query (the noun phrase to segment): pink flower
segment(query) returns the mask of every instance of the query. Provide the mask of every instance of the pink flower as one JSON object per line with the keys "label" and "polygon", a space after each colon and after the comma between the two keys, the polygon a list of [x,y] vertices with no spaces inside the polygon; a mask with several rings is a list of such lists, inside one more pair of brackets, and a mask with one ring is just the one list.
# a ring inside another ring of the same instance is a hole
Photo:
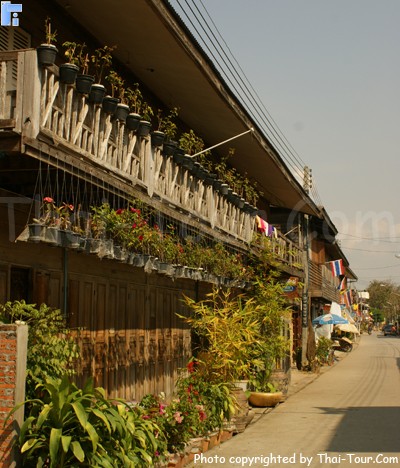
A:
{"label": "pink flower", "polygon": [[167,405],[163,404],[159,404],[159,414],[161,414],[161,415],[165,413],[165,409]]}
{"label": "pink flower", "polygon": [[50,197],[46,197],[42,200],[46,203],[54,203],[54,200]]}
{"label": "pink flower", "polygon": [[175,412],[173,416],[176,421],[176,422],[181,423],[182,423],[183,419],[183,417],[182,417],[180,412],[178,411],[176,412]]}

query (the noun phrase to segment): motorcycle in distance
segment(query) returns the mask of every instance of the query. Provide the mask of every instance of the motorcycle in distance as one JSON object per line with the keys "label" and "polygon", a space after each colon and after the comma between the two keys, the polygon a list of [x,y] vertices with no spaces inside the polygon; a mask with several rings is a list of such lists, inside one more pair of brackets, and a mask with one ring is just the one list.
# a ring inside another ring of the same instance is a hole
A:
{"label": "motorcycle in distance", "polygon": [[369,335],[371,335],[373,330],[373,325],[371,324],[369,324],[367,331]]}

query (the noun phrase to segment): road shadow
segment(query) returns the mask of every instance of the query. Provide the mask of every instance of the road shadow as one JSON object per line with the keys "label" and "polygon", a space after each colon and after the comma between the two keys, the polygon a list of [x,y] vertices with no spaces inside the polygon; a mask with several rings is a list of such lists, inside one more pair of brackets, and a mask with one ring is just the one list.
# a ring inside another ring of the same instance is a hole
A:
{"label": "road shadow", "polygon": [[342,414],[343,417],[339,426],[327,449],[328,452],[367,452],[382,453],[389,452],[391,453],[399,451],[400,411],[400,407],[356,407],[338,408],[322,407],[321,409],[327,414]]}

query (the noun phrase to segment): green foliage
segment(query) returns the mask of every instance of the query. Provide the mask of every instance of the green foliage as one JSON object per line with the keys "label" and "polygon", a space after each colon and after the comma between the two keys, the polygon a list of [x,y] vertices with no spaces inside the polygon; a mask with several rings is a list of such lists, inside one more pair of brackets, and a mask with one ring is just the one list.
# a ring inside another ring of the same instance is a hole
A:
{"label": "green foliage", "polygon": [[181,369],[176,388],[175,398],[166,405],[164,396],[146,395],[140,403],[141,407],[146,409],[150,418],[161,428],[167,439],[167,447],[170,452],[178,452],[184,449],[186,443],[192,438],[204,435],[211,431],[220,430],[224,422],[230,419],[235,411],[235,404],[228,385],[222,382],[210,382],[204,379],[197,362],[191,361],[186,369]]}
{"label": "green foliage", "polygon": [[46,44],[55,44],[57,41],[56,36],[57,38],[57,32],[56,30],[52,30],[51,19],[48,15],[45,20],[45,32]]}
{"label": "green foliage", "polygon": [[22,457],[22,466],[37,467],[61,468],[69,466],[94,466],[107,468],[120,467],[149,467],[165,453],[166,444],[159,427],[152,421],[145,419],[143,411],[139,408],[130,406],[122,400],[113,401],[106,399],[104,389],[94,387],[92,379],[89,379],[84,388],[80,389],[65,376],[62,380],[49,380],[37,387],[42,397],[29,401],[30,411],[21,429],[18,440],[18,447]]}
{"label": "green foliage", "polygon": [[44,304],[37,308],[35,304],[28,304],[23,300],[0,305],[0,320],[11,322],[20,321],[25,322],[29,327],[28,338],[26,392],[27,398],[33,398],[37,395],[36,386],[43,383],[49,378],[58,379],[65,374],[71,376],[75,374],[75,368],[74,364],[80,355],[79,348],[66,325],[60,310],[51,308]]}
{"label": "green foliage", "polygon": [[316,359],[318,364],[321,365],[328,364],[330,360],[330,351],[332,347],[333,341],[323,336],[318,339],[318,341],[316,349]]}
{"label": "green foliage", "polygon": [[206,363],[204,367],[205,379],[209,381],[215,381],[232,382],[248,378],[252,368],[257,359],[254,353],[261,345],[260,325],[257,317],[259,316],[258,307],[254,299],[247,299],[242,295],[234,296],[230,290],[222,291],[214,288],[213,292],[207,295],[207,300],[197,302],[184,295],[184,301],[192,313],[189,317],[182,317],[199,336],[201,343],[200,352],[205,350],[206,354],[203,359]]}
{"label": "green foliage", "polygon": [[93,55],[89,59],[93,66],[96,83],[102,83],[103,77],[107,71],[111,68],[112,64],[112,52],[115,50],[116,46],[106,46],[98,48],[94,51]]}
{"label": "green foliage", "polygon": [[80,57],[82,56],[83,52],[86,47],[86,43],[78,43],[69,41],[65,41],[62,45],[63,45],[65,57],[69,64],[70,63],[78,66],[82,63]]}
{"label": "green foliage", "polygon": [[157,117],[157,130],[165,133],[166,139],[169,141],[174,139],[176,135],[177,131],[177,125],[175,121],[178,115],[178,108],[174,107],[176,108],[171,109],[167,115],[164,115],[162,110],[158,108]]}
{"label": "green foliage", "polygon": [[[184,150],[187,155],[193,155],[203,150],[205,145],[201,137],[197,136],[191,128],[189,131],[181,134],[179,141],[179,146]],[[206,153],[202,156],[204,157]]]}

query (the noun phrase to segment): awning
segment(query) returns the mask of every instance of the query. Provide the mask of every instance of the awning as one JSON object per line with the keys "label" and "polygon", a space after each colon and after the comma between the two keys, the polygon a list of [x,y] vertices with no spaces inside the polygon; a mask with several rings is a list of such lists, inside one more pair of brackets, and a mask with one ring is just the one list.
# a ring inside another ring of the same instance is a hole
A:
{"label": "awning", "polygon": [[361,334],[360,333],[356,326],[352,323],[347,323],[349,324],[339,324],[334,327],[344,332],[348,332],[357,334]]}

